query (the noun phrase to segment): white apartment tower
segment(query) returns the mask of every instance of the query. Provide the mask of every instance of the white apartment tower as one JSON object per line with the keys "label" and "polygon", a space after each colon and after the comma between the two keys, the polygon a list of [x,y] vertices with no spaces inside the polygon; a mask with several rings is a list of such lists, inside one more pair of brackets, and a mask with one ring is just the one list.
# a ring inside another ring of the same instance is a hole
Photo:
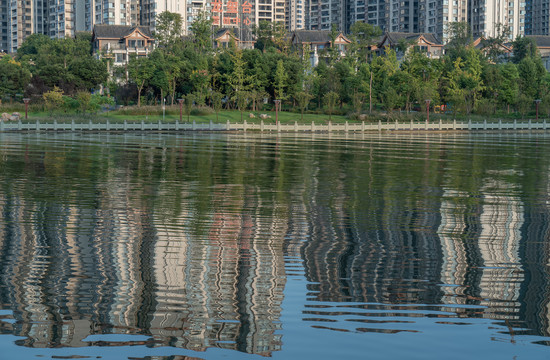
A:
{"label": "white apartment tower", "polygon": [[91,30],[95,24],[116,25],[140,25],[140,0],[111,0],[107,1],[103,0],[87,0],[86,9],[86,27]]}
{"label": "white apartment tower", "polygon": [[47,6],[47,2],[43,0],[21,1],[10,0],[0,2],[0,49],[9,52],[14,52],[27,37],[34,33],[47,33],[47,21],[48,17]]}
{"label": "white apartment tower", "polygon": [[305,29],[305,0],[286,0],[285,7],[285,27],[287,31],[292,31]]}

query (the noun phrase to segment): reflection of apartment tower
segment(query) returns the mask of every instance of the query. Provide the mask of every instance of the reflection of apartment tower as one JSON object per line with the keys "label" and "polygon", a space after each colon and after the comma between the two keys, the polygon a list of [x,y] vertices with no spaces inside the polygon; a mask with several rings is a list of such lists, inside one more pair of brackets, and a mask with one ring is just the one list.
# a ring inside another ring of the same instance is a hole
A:
{"label": "reflection of apartment tower", "polygon": [[480,217],[481,231],[478,242],[483,264],[483,268],[480,283],[481,291],[480,296],[483,300],[481,304],[487,303],[488,307],[497,313],[490,316],[498,318],[499,308],[506,308],[508,312],[512,312],[515,307],[517,312],[520,285],[523,280],[523,273],[519,267],[519,242],[521,238],[520,229],[524,222],[523,207],[519,199],[511,196],[498,195],[499,193],[510,189],[510,184],[502,181],[488,179],[482,191],[484,195],[484,201]]}
{"label": "reflection of apartment tower", "polygon": [[477,251],[472,252],[470,241],[464,241],[464,237],[471,238],[477,238],[479,235],[475,229],[477,228],[467,216],[471,212],[467,205],[462,203],[463,199],[465,203],[469,197],[467,193],[460,192],[447,189],[443,193],[440,211],[441,217],[441,221],[437,231],[441,244],[442,258],[441,281],[441,287],[444,292],[443,297],[443,303],[464,305],[468,302],[466,291],[471,287],[469,270],[471,265],[471,259],[474,258]]}
{"label": "reflection of apartment tower", "polygon": [[[210,230],[203,236],[192,236],[189,231],[191,218],[185,214],[171,221],[170,227],[157,226],[158,239],[155,246],[154,262],[157,305],[151,321],[152,334],[159,341],[169,341],[185,348],[202,351],[211,346],[236,349],[243,352],[267,355],[280,349],[277,321],[280,315],[284,282],[281,238],[284,231],[280,229],[276,218],[247,215],[241,210],[252,207],[247,202],[257,203],[253,189],[245,195],[241,187],[222,186],[215,189],[214,215],[211,222],[202,224]],[[266,239],[267,234],[272,234],[273,239]]]}

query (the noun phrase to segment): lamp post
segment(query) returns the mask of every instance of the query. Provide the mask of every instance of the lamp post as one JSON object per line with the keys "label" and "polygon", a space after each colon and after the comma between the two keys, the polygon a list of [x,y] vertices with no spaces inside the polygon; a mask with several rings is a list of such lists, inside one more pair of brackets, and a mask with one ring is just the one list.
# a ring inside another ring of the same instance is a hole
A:
{"label": "lamp post", "polygon": [[29,98],[25,98],[23,99],[25,106],[25,119],[28,119],[28,105],[31,99]]}
{"label": "lamp post", "polygon": [[276,99],[278,100],[274,100],[276,115],[276,123],[278,126],[278,112],[281,101],[281,100]]}
{"label": "lamp post", "polygon": [[177,99],[178,103],[179,103],[180,111],[180,124],[182,121],[182,107],[184,99],[183,99],[179,98],[181,99]]}
{"label": "lamp post", "polygon": [[538,99],[534,100],[534,101],[536,105],[536,119],[538,123],[539,111],[539,105],[541,101],[541,99]]}
{"label": "lamp post", "polygon": [[427,99],[425,100],[426,104],[427,118],[426,122],[427,121],[429,124],[429,115],[430,105],[431,99]]}

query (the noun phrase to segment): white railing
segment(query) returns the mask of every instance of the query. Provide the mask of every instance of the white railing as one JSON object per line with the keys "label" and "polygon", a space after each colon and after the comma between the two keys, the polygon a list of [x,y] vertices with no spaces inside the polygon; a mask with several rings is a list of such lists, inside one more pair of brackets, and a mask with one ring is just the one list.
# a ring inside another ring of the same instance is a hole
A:
{"label": "white railing", "polygon": [[9,131],[244,131],[279,132],[365,132],[398,131],[461,131],[506,130],[545,130],[550,129],[546,120],[538,121],[533,120],[506,122],[500,121],[490,122],[486,121],[480,122],[469,121],[465,122],[449,121],[444,122],[440,120],[436,122],[380,122],[375,123],[355,122],[335,123],[329,122],[305,124],[271,123],[266,124],[263,120],[259,123],[234,123],[226,122],[225,124],[199,123],[161,122],[133,122],[113,123],[108,121],[104,122],[85,122],[79,123],[74,121],[57,123],[56,119],[52,122],[24,122],[20,120],[16,122],[0,122],[0,132]]}

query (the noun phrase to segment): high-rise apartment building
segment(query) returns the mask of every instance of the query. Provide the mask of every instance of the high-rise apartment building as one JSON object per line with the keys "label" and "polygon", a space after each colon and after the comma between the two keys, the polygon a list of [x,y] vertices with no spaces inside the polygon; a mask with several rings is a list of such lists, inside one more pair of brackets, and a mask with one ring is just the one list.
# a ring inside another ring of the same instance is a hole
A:
{"label": "high-rise apartment building", "polygon": [[[187,12],[188,0],[140,0],[140,19],[141,25],[150,27],[154,29],[156,25],[156,19],[162,12],[167,11],[174,13],[180,14],[185,23],[184,28],[186,27],[187,17]],[[190,5],[193,1],[189,1]]]}
{"label": "high-rise apartment building", "polygon": [[305,6],[306,0],[286,0],[285,7],[285,27],[287,31],[292,31],[305,29]]}
{"label": "high-rise apartment building", "polygon": [[525,33],[527,35],[550,35],[550,0],[528,0],[522,3],[525,7],[524,15]]}
{"label": "high-rise apartment building", "polygon": [[112,0],[108,1],[100,0],[87,0],[86,3],[85,15],[86,19],[86,27],[90,30],[95,24],[116,25],[140,25],[140,0]]}
{"label": "high-rise apartment building", "polygon": [[0,14],[1,28],[0,48],[5,51],[11,52],[15,51],[25,38],[34,33],[45,33],[47,28],[47,2],[42,0],[20,1],[10,0],[10,1],[0,1]]}

